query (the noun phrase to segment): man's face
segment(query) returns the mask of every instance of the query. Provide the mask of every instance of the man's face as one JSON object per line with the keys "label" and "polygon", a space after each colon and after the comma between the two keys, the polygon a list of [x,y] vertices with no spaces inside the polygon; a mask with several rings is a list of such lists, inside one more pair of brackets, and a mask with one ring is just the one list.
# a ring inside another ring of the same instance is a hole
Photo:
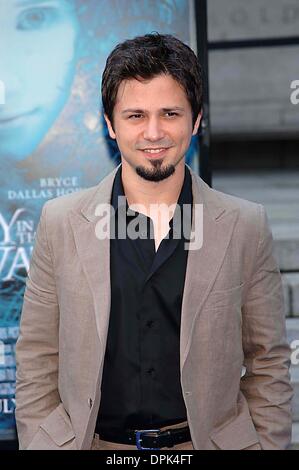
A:
{"label": "man's face", "polygon": [[123,81],[119,87],[113,115],[114,119],[113,126],[106,116],[110,136],[117,141],[120,150],[123,163],[130,165],[138,175],[150,181],[160,181],[171,175],[179,164],[183,165],[185,154],[189,146],[192,135],[196,134],[200,121],[200,114],[193,128],[192,121],[192,111],[184,89],[171,76],[162,74],[149,80],[140,81],[133,79]]}

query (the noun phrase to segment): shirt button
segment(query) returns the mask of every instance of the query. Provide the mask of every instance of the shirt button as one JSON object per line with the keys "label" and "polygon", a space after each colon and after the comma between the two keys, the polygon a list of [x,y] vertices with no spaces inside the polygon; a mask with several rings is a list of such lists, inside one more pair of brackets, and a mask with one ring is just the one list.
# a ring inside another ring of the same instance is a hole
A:
{"label": "shirt button", "polygon": [[152,375],[155,371],[155,369],[151,367],[151,369],[150,367],[147,371],[148,374]]}
{"label": "shirt button", "polygon": [[150,321],[147,321],[146,325],[149,329],[150,328],[153,326],[154,322],[153,320],[148,320]]}
{"label": "shirt button", "polygon": [[93,402],[93,401],[90,397],[88,400],[88,404],[90,408],[92,408]]}

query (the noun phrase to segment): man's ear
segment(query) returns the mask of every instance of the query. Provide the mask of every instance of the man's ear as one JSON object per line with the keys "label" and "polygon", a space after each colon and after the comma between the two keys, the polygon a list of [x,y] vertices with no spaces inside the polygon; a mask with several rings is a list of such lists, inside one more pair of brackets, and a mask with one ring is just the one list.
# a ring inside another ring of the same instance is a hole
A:
{"label": "man's ear", "polygon": [[202,110],[198,115],[194,125],[192,135],[196,135],[198,131],[199,126],[202,118]]}
{"label": "man's ear", "polygon": [[105,121],[106,121],[110,137],[113,139],[116,139],[116,135],[113,129],[112,123],[111,122],[107,115],[108,114],[104,114]]}

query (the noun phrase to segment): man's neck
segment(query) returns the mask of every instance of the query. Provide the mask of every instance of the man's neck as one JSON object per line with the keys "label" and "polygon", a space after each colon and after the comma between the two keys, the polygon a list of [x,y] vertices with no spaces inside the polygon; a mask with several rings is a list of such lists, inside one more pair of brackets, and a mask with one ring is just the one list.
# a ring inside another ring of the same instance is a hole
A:
{"label": "man's neck", "polygon": [[136,204],[145,206],[147,212],[148,212],[151,204],[165,204],[169,206],[177,203],[183,183],[185,174],[185,162],[182,160],[176,167],[175,172],[170,176],[164,180],[157,182],[148,181],[138,175],[132,167],[124,161],[122,164],[122,183],[129,207]]}

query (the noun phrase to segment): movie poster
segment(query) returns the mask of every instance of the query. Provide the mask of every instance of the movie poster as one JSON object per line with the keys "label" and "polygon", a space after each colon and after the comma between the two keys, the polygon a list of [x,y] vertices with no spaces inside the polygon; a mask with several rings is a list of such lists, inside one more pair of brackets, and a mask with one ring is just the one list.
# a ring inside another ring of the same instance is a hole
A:
{"label": "movie poster", "polygon": [[[115,143],[109,139],[101,113],[100,82],[107,55],[117,43],[134,36],[152,32],[171,33],[194,47],[192,1],[184,0],[48,0],[0,0],[0,193],[0,440],[16,439],[14,418],[15,366],[15,344],[18,336],[25,281],[29,265],[37,225],[42,207],[46,200],[76,191],[96,184],[119,163],[119,154]],[[196,141],[188,156],[188,164],[196,152]]]}

